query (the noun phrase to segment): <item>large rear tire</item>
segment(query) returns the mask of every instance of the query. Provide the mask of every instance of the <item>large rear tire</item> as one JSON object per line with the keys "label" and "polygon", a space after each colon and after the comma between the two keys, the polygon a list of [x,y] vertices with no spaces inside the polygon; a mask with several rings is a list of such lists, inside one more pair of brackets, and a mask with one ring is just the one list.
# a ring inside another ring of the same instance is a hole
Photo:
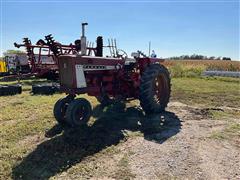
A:
{"label": "large rear tire", "polygon": [[163,65],[157,64],[150,64],[143,73],[141,78],[140,91],[140,95],[139,97],[140,103],[142,107],[146,114],[157,113],[159,113],[165,110],[169,101],[170,97],[170,93],[171,89],[170,84],[170,76],[168,70]]}
{"label": "large rear tire", "polygon": [[69,125],[71,125],[71,127],[77,127],[82,125],[87,124],[87,123],[90,118],[92,114],[92,108],[90,102],[83,98],[79,98],[74,100],[73,100],[69,105],[66,112],[66,120]]}

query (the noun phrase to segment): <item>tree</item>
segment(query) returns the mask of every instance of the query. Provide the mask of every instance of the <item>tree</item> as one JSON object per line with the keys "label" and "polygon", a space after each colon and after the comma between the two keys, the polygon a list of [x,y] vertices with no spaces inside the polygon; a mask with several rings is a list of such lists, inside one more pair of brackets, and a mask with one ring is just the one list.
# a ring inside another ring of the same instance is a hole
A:
{"label": "tree", "polygon": [[209,60],[214,60],[215,58],[215,56],[211,56],[210,58],[209,56]]}
{"label": "tree", "polygon": [[199,54],[193,54],[191,55],[184,55],[171,57],[168,59],[181,60],[222,60],[220,59],[225,60],[231,60],[231,58],[227,57],[225,57],[221,58],[221,56],[217,57],[213,56],[210,56],[210,57]]}
{"label": "tree", "polygon": [[8,50],[2,54],[5,54],[3,55],[10,54],[25,54],[25,52],[20,50]]}
{"label": "tree", "polygon": [[223,57],[222,60],[231,60],[231,58],[229,57]]}

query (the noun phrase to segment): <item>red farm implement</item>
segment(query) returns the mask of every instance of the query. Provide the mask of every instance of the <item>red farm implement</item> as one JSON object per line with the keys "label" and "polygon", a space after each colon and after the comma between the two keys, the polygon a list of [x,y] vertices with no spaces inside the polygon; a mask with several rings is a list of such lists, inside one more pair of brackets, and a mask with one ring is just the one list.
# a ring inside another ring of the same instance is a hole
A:
{"label": "red farm implement", "polygon": [[[24,38],[23,40],[23,44],[20,44],[14,43],[14,46],[18,48],[23,47],[27,48],[26,49],[27,54],[30,67],[31,71],[31,75],[32,73],[38,77],[42,77],[51,79],[52,78],[54,79],[58,77],[58,63],[57,59],[55,55],[51,50],[49,46],[42,40],[40,39],[35,45],[31,43],[31,42],[28,38]],[[77,45],[69,44],[71,45],[63,45],[59,43],[57,43],[57,47],[61,54],[76,54],[78,50],[78,49]]]}

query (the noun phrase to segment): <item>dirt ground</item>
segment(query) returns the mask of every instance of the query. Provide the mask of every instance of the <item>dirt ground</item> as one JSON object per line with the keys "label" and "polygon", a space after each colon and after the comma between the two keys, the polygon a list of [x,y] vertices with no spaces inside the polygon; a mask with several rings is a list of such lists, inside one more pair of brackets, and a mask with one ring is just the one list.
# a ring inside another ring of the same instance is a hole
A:
{"label": "dirt ground", "polygon": [[[112,124],[106,119],[104,115],[95,122],[88,131],[82,130],[82,134],[75,131],[65,129],[63,134],[59,136],[55,135],[61,132],[58,128],[52,129],[47,132],[46,136],[50,136],[50,140],[40,143],[34,151],[21,163],[16,168],[13,172],[24,169],[23,179],[27,176],[30,170],[25,170],[29,162],[40,162],[30,171],[35,175],[31,177],[44,177],[43,173],[49,168],[52,169],[45,177],[55,179],[240,179],[240,153],[239,136],[231,139],[214,137],[214,133],[223,132],[229,125],[229,120],[233,123],[240,123],[239,119],[234,118],[226,120],[214,119],[210,116],[210,111],[225,111],[224,107],[216,109],[207,109],[189,106],[179,102],[171,102],[166,112],[160,115],[144,116],[139,107],[125,107],[128,115],[127,118],[121,114],[121,106],[114,107],[110,111],[118,111],[119,119],[123,118],[124,123],[118,124]],[[63,150],[75,155],[65,160],[59,160],[59,156],[62,146],[60,145],[51,150],[50,149],[62,141],[67,142],[71,145],[64,145]],[[56,169],[52,168],[51,164],[56,164]],[[32,141],[39,137],[31,137]],[[143,126],[140,126],[137,120],[141,122]],[[233,111],[240,111],[238,108]],[[107,126],[107,130],[102,128]],[[151,123],[145,123],[151,120]]]}
{"label": "dirt ground", "polygon": [[[164,179],[168,178],[185,179],[240,179],[240,151],[239,144],[231,142],[215,140],[211,138],[209,138],[213,132],[221,130],[225,128],[226,124],[225,121],[209,119],[206,115],[204,110],[188,106],[184,104],[176,102],[172,102],[168,110],[171,112],[175,113],[176,117],[169,117],[168,122],[170,127],[160,133],[152,134],[156,141],[149,141],[148,138],[138,138],[132,139],[124,143],[125,149],[131,150],[132,154],[129,158],[129,162],[132,172],[135,172],[137,179]],[[233,120],[240,122],[239,120],[235,119]],[[176,122],[173,125],[172,122]]]}

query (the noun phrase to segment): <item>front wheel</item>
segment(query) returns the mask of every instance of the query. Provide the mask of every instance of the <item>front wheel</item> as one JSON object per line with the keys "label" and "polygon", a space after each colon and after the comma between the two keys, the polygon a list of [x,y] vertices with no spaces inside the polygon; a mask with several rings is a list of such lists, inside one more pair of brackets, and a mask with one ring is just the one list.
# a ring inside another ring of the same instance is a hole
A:
{"label": "front wheel", "polygon": [[67,96],[67,97],[59,99],[55,104],[54,106],[53,113],[55,118],[58,122],[60,124],[64,124],[66,120],[66,111],[69,104],[74,98],[74,97]]}
{"label": "front wheel", "polygon": [[73,127],[77,127],[81,125],[86,124],[90,118],[92,113],[92,108],[90,102],[83,98],[79,98],[74,100],[69,104],[69,105],[66,112],[66,121]]}
{"label": "front wheel", "polygon": [[162,65],[158,64],[150,64],[143,73],[141,78],[140,91],[140,95],[139,97],[140,103],[142,107],[146,114],[155,113],[159,113],[165,110],[166,107],[169,101],[171,88],[170,90],[170,78],[168,70]]}

